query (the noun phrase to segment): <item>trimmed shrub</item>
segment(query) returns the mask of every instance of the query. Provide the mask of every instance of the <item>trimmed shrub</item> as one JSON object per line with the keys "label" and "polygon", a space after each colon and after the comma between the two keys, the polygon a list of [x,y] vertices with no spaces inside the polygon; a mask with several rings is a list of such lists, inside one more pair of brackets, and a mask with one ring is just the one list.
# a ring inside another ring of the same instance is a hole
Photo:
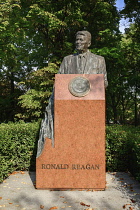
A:
{"label": "trimmed shrub", "polygon": [[121,125],[110,125],[112,126],[107,126],[106,131],[106,157],[107,171],[130,171],[140,182],[140,127],[136,127],[128,125],[123,126]]}
{"label": "trimmed shrub", "polygon": [[140,135],[136,132],[134,136],[138,136],[138,139],[137,137],[133,139],[134,143],[133,141],[133,147],[131,149],[131,155],[129,161],[130,159],[129,170],[132,174],[133,174],[136,179],[140,181]]}
{"label": "trimmed shrub", "polygon": [[4,123],[0,125],[0,137],[1,141],[0,146],[1,157],[0,160],[1,164],[1,168],[0,181],[1,181],[5,178],[11,173],[16,170],[27,170],[32,169],[30,170],[35,170],[35,166],[36,152],[38,136],[39,128],[39,122],[25,123],[23,122],[13,123],[9,122],[11,123],[5,124]]}

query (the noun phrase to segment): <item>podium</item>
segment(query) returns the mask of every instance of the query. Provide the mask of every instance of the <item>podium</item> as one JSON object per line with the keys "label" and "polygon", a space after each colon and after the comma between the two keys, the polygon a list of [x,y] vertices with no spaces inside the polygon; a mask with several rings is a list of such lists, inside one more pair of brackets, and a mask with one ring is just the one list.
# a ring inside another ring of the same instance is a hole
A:
{"label": "podium", "polygon": [[[100,74],[55,74],[55,85],[54,108],[54,146],[53,148],[50,139],[46,139],[42,153],[36,160],[36,188],[43,189],[65,190],[66,189],[86,189],[105,190],[105,98],[104,75]],[[81,81],[86,82],[86,88],[81,86]],[[80,88],[83,88],[83,95],[78,95],[82,92]]]}

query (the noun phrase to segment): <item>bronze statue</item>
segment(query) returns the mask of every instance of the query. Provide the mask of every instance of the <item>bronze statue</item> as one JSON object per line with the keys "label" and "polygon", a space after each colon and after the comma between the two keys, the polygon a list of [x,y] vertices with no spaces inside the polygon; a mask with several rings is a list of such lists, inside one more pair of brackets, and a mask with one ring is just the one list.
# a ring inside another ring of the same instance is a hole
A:
{"label": "bronze statue", "polygon": [[[108,84],[107,79],[106,67],[104,57],[91,53],[88,49],[90,47],[91,43],[91,34],[87,31],[78,31],[76,34],[76,43],[75,41],[76,49],[77,53],[64,57],[63,61],[62,62],[58,73],[61,74],[104,74],[105,88]],[[47,105],[45,113],[45,117],[42,121],[41,127],[40,130],[40,134],[38,144],[38,148],[37,155],[38,157],[41,153],[44,145],[45,139],[46,137],[52,139],[52,146],[54,146],[54,124],[53,126],[54,120],[54,93],[52,93],[51,98],[50,96],[48,107]]]}
{"label": "bronze statue", "polygon": [[106,69],[105,62],[104,58],[102,56],[96,55],[92,53],[88,50],[88,48],[91,44],[91,34],[87,31],[78,31],[76,34],[76,42],[75,42],[77,53],[72,55],[65,56],[60,67],[59,72],[61,74],[104,74],[105,83],[105,87],[107,87],[108,84],[107,79]]}

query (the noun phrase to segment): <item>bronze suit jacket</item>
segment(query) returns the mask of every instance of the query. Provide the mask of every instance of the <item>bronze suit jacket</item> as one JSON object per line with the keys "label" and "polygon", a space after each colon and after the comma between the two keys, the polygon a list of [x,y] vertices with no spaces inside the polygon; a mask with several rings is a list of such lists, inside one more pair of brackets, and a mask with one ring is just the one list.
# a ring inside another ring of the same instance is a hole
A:
{"label": "bronze suit jacket", "polygon": [[[105,87],[107,87],[108,84],[107,77],[106,67],[104,57],[97,55],[94,54],[89,51],[88,51],[85,56],[86,56],[86,60],[83,72],[82,73],[83,74],[104,74]],[[78,54],[75,54],[64,57],[64,58],[62,62],[58,73],[63,74],[81,74],[79,67]]]}

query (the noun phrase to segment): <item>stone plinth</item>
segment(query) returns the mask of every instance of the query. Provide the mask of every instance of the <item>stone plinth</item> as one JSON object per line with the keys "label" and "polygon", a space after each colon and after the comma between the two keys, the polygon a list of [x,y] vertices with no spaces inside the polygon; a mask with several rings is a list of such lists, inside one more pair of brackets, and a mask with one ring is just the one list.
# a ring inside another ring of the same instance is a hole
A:
{"label": "stone plinth", "polygon": [[[105,99],[104,76],[100,74],[81,75],[75,74],[57,74],[55,78],[55,117],[54,121],[55,133],[55,148],[51,147],[51,139],[46,139],[45,145],[41,155],[36,160],[36,188],[57,189],[94,189],[101,190],[105,189]],[[91,89],[87,95],[83,97],[75,97],[69,92],[68,85],[72,78],[76,77],[78,76],[82,76],[86,78],[90,81]]]}

